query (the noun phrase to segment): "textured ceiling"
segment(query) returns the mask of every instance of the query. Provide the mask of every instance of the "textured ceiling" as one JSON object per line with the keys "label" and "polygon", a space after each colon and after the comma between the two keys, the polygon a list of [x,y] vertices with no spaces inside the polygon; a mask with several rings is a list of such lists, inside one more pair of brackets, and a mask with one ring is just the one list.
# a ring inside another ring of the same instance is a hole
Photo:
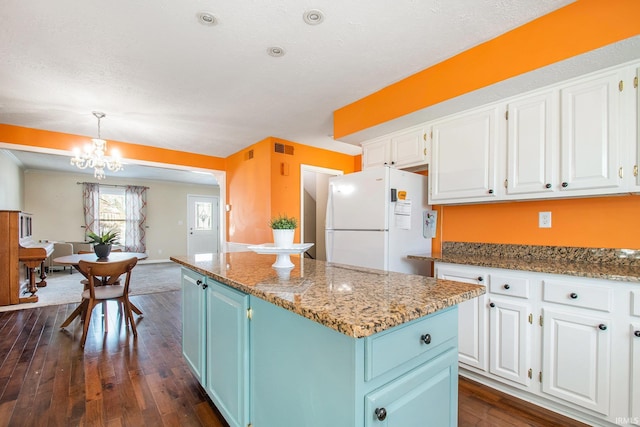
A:
{"label": "textured ceiling", "polygon": [[[3,0],[0,9],[0,123],[95,137],[98,126],[90,111],[99,110],[108,114],[102,122],[102,138],[225,157],[269,136],[352,154],[360,153],[359,146],[336,141],[331,137],[333,111],[408,76],[565,5],[571,0],[314,0],[235,1],[215,2],[200,0],[55,0]],[[318,26],[304,24],[303,12],[312,8],[323,10],[326,19]],[[217,18],[217,26],[204,26],[197,21],[198,12],[209,11]],[[281,46],[287,53],[278,59],[267,55],[267,47]]]}

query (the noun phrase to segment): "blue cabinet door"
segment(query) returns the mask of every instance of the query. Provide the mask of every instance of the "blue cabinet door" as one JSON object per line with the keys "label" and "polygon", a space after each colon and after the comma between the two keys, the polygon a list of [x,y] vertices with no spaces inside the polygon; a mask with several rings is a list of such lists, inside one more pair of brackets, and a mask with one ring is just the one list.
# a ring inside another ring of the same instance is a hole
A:
{"label": "blue cabinet door", "polygon": [[204,277],[190,270],[182,268],[182,347],[183,355],[190,368],[201,384],[204,385],[205,375],[205,350],[204,341],[205,337],[204,333],[205,329],[205,312],[204,308],[205,300],[205,296],[202,285],[206,282]]}
{"label": "blue cabinet door", "polygon": [[209,279],[206,293],[207,315],[206,340],[206,384],[205,389],[216,406],[231,427],[245,427],[249,422],[249,348],[248,319],[247,312],[249,304],[249,296]]}
{"label": "blue cabinet door", "polygon": [[457,392],[458,380],[456,347],[451,349],[393,381],[368,394],[365,398],[365,427],[422,427],[426,426],[451,427],[457,426]]}

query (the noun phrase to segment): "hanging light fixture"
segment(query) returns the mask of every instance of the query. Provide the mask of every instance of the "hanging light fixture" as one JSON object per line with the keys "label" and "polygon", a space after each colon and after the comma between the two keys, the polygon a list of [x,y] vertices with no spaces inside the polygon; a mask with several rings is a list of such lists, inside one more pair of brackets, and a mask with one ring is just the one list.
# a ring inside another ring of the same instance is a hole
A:
{"label": "hanging light fixture", "polygon": [[119,154],[116,150],[112,150],[113,158],[105,156],[107,142],[100,137],[100,120],[106,116],[104,113],[96,111],[91,113],[98,119],[98,137],[93,139],[91,144],[86,144],[82,153],[79,148],[74,148],[74,156],[71,160],[71,164],[76,166],[81,169],[94,168],[94,177],[100,180],[105,178],[104,168],[116,172],[123,169],[120,159]]}

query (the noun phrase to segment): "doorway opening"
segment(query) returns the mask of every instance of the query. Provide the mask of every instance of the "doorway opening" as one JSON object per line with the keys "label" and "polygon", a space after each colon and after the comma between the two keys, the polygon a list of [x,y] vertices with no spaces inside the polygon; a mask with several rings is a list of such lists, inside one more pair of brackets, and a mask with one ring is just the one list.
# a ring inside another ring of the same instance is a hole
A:
{"label": "doorway opening", "polygon": [[321,260],[326,260],[325,231],[326,208],[328,197],[328,188],[329,178],[334,176],[343,175],[344,171],[301,164],[301,199],[300,230],[301,242],[315,244],[306,252],[305,256]]}

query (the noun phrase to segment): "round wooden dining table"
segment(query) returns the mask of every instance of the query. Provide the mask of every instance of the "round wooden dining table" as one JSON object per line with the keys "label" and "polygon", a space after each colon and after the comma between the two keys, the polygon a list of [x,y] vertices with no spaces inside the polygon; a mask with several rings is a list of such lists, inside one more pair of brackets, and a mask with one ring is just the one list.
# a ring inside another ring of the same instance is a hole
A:
{"label": "round wooden dining table", "polygon": [[[108,258],[98,258],[94,253],[74,254],[55,258],[53,262],[60,265],[66,265],[71,266],[82,273],[79,268],[79,262],[82,260],[90,262],[111,263],[121,261],[135,257],[139,260],[145,259],[149,256],[145,253],[129,252],[111,252]],[[68,326],[72,321],[82,313],[86,305],[86,301],[82,301],[79,305],[63,323],[60,328]],[[142,311],[132,303],[131,308],[137,315],[142,315]],[[82,275],[88,279],[84,274]]]}

